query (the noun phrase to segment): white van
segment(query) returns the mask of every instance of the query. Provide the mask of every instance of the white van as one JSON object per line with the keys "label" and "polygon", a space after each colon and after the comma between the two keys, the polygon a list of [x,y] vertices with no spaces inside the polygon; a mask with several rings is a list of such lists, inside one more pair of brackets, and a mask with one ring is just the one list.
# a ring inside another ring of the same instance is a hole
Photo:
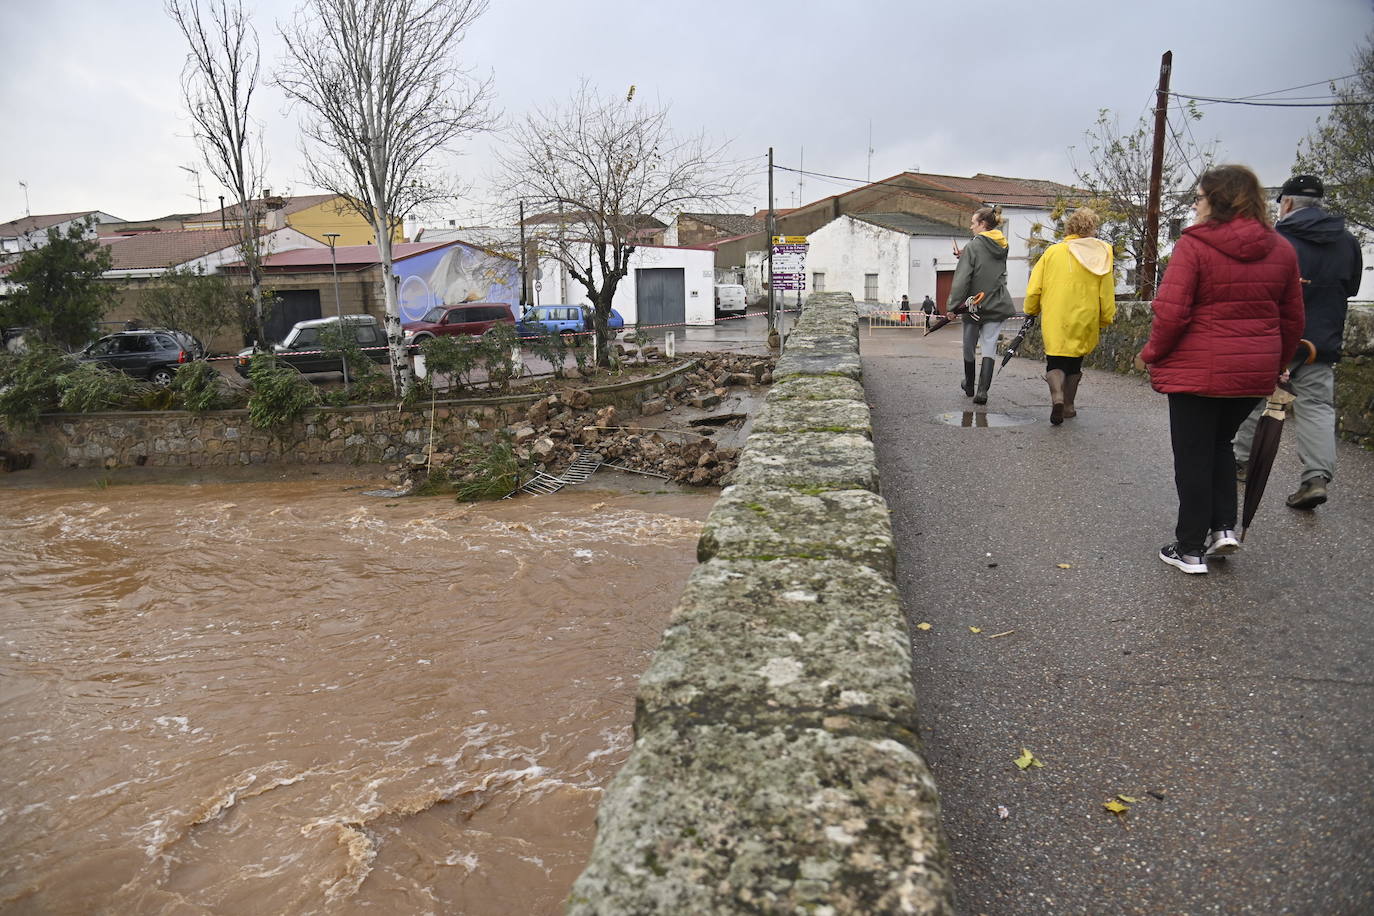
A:
{"label": "white van", "polygon": [[718,316],[724,314],[734,314],[743,315],[746,311],[746,299],[744,286],[737,284],[719,284],[714,286],[715,311]]}

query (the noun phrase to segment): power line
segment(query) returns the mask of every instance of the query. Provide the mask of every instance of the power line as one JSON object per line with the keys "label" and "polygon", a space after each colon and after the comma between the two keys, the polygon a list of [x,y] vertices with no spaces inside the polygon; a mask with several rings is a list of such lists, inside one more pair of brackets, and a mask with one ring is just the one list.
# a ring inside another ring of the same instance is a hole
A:
{"label": "power line", "polygon": [[1297,101],[1289,102],[1276,100],[1272,101],[1261,101],[1238,98],[1225,98],[1211,97],[1175,92],[1169,94],[1176,98],[1214,104],[1228,104],[1264,107],[1319,108],[1349,106],[1363,106],[1374,105],[1374,99],[1351,101],[1302,102]]}

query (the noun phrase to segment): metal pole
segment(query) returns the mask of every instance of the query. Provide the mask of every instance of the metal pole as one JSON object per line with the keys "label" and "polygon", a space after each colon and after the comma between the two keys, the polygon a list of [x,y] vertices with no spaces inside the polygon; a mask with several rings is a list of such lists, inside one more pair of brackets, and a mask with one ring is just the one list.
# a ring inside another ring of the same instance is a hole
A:
{"label": "metal pole", "polygon": [[[337,266],[335,248],[337,238],[341,237],[339,233],[325,233],[331,252],[331,270],[333,278],[334,295],[336,303],[336,315],[339,321],[339,331],[342,342],[346,330],[343,321],[339,283],[337,273]],[[343,376],[346,397],[349,389],[349,375],[346,352],[341,352]]]}
{"label": "metal pole", "polygon": [[1166,51],[1161,60],[1155,115],[1152,158],[1140,272],[1138,286],[1141,300],[1152,300],[1155,292],[1155,275],[1157,271],[1161,185],[1169,89],[1172,60],[1172,51]]}
{"label": "metal pole", "polygon": [[522,315],[525,310],[528,300],[528,273],[526,261],[525,219],[524,204],[522,199],[519,203],[519,223],[521,287],[520,305]]}
{"label": "metal pole", "polygon": [[768,328],[770,335],[776,332],[776,316],[773,286],[773,242],[776,229],[775,223],[774,204],[773,148],[770,146],[768,156],[768,215],[766,224],[767,244],[767,287],[768,293],[767,304]]}

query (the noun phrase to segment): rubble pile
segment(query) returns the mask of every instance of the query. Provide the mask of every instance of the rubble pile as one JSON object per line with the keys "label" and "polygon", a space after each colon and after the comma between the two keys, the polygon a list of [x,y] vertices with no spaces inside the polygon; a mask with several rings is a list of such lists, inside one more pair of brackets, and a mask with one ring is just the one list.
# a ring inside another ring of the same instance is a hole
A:
{"label": "rubble pile", "polygon": [[[557,475],[584,448],[595,449],[609,464],[666,475],[675,482],[699,486],[717,485],[737,465],[738,449],[718,446],[707,431],[642,429],[614,405],[592,409],[590,393],[581,388],[565,387],[532,403],[521,421],[504,429],[517,460],[527,473],[542,472]],[[685,405],[707,410],[721,403],[731,386],[771,385],[774,358],[736,354],[710,354],[703,357],[700,366],[680,378],[662,394],[641,404],[641,415],[650,417]],[[427,477],[427,467],[442,472],[450,483],[471,480],[490,472],[489,468],[471,466],[463,455],[429,449],[407,456],[404,463],[388,467],[388,480],[402,489],[412,489]]]}

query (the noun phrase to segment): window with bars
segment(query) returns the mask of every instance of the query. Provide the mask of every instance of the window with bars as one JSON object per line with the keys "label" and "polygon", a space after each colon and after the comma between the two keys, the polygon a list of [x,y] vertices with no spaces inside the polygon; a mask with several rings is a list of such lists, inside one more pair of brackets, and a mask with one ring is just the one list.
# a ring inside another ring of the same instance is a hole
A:
{"label": "window with bars", "polygon": [[865,274],[864,285],[864,297],[866,301],[877,301],[878,293],[878,279],[879,275],[875,273]]}
{"label": "window with bars", "polygon": [[815,292],[823,292],[825,289],[825,272],[813,272],[812,277],[812,290]]}

